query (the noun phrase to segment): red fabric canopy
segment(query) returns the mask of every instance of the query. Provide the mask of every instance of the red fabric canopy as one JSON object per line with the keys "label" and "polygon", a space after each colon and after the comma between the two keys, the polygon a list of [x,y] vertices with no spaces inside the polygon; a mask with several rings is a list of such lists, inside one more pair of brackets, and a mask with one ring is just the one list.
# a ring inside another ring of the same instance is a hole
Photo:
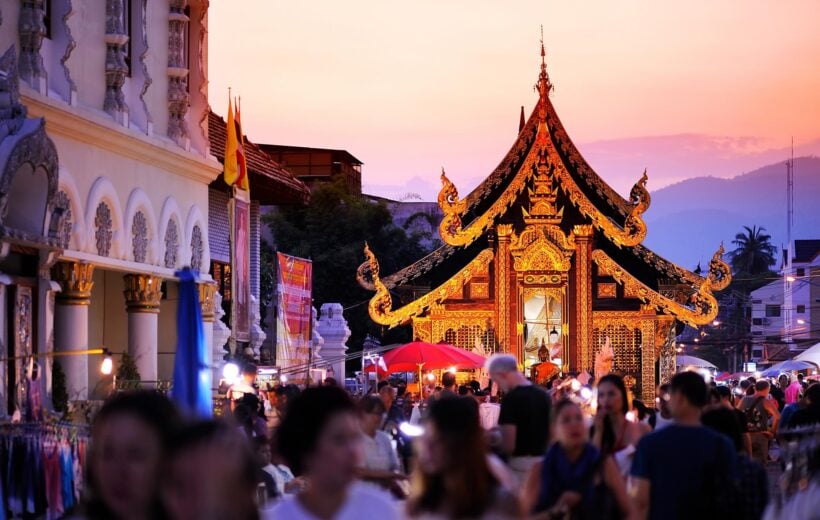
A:
{"label": "red fabric canopy", "polygon": [[[484,366],[485,357],[454,346],[443,344],[433,344],[425,342],[417,341],[396,348],[383,355],[383,360],[388,369],[388,373],[403,372],[416,372],[421,368],[426,370],[445,369],[452,367],[459,369],[477,369]],[[374,365],[365,370],[369,372],[375,370]]]}

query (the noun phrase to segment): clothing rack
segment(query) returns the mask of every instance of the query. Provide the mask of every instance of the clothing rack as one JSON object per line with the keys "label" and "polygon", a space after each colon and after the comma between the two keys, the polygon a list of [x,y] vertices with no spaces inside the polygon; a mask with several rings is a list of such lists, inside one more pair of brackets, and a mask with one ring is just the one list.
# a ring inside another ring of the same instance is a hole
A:
{"label": "clothing rack", "polygon": [[65,421],[52,420],[42,422],[0,423],[0,519],[28,517],[44,518],[48,520],[60,518],[70,511],[79,501],[83,485],[86,451],[90,436],[89,425],[76,424]]}

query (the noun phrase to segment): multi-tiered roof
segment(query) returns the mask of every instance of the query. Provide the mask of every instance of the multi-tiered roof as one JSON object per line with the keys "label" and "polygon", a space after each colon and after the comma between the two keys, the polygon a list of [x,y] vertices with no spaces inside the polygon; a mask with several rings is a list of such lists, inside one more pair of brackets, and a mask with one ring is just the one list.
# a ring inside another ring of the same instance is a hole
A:
{"label": "multi-tiered roof", "polygon": [[[561,208],[559,226],[568,236],[576,225],[592,226],[595,231],[593,258],[600,272],[607,273],[643,302],[692,325],[701,325],[714,320],[718,306],[711,292],[725,288],[731,279],[730,269],[722,260],[723,246],[713,256],[708,276],[702,277],[663,258],[642,245],[647,229],[642,217],[650,204],[646,172],[638,179],[627,200],[609,186],[584,159],[565,130],[549,96],[552,86],[546,68],[542,45],[542,62],[537,88],[540,100],[521,128],[515,141],[501,162],[478,187],[462,199],[443,171],[439,203],[445,215],[440,227],[444,245],[418,261],[390,275],[380,277],[375,256],[367,249],[368,260],[360,267],[358,278],[363,287],[378,291],[371,303],[371,318],[392,327],[421,315],[431,306],[443,302],[490,259],[486,257],[499,225],[510,225],[518,232],[522,231],[535,203],[547,189],[555,195],[555,208]],[[394,310],[390,292],[402,294],[406,304]],[[539,180],[539,167],[548,169],[549,189]]]}

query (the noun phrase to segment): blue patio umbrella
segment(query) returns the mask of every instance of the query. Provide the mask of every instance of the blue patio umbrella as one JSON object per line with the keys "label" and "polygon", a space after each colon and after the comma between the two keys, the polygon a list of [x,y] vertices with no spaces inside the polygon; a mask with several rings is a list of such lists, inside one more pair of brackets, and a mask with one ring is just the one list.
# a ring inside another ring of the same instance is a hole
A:
{"label": "blue patio umbrella", "polygon": [[186,267],[174,274],[180,279],[177,318],[177,347],[175,357],[172,397],[185,415],[202,418],[212,417],[211,378],[211,370],[207,363],[205,338],[203,328],[197,283],[197,273]]}

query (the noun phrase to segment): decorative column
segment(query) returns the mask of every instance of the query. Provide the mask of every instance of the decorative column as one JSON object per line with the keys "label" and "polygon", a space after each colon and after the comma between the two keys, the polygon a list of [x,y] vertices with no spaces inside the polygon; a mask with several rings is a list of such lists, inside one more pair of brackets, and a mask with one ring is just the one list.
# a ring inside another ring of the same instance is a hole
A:
{"label": "decorative column", "polygon": [[328,377],[333,377],[342,385],[345,374],[345,356],[348,348],[345,342],[350,338],[351,332],[343,315],[343,309],[340,303],[326,303],[321,306],[319,319],[314,330],[323,338],[322,357],[328,372]]}
{"label": "decorative column", "polygon": [[[89,349],[89,307],[93,282],[94,264],[78,262],[58,262],[52,269],[52,278],[61,285],[61,292],[57,295],[54,320],[54,347],[56,352],[69,352]],[[71,355],[61,357],[58,360],[66,376],[66,389],[70,401],[88,400],[88,355]]]}
{"label": "decorative column", "polygon": [[45,9],[45,0],[23,0],[20,9],[18,25],[20,44],[20,52],[19,71],[21,78],[42,95],[47,95],[48,91],[47,84],[47,75],[43,65],[43,61],[40,51],[43,39],[46,33],[46,28],[44,23]]}
{"label": "decorative column", "polygon": [[592,356],[592,278],[591,261],[593,230],[592,225],[576,225],[573,229],[576,244],[574,272],[575,276],[574,284],[575,288],[575,313],[574,333],[570,339],[570,356],[569,363],[571,371],[592,370],[593,361]]}
{"label": "decorative column", "polygon": [[222,307],[222,297],[219,292],[215,292],[213,300],[214,318],[211,329],[212,341],[212,358],[213,376],[212,381],[218,382],[221,376],[222,362],[227,351],[225,347],[231,335],[231,329],[226,325],[222,319],[225,315],[225,311]]}
{"label": "decorative column", "polygon": [[250,300],[251,328],[250,329],[250,340],[249,345],[246,349],[246,353],[257,360],[260,358],[260,349],[267,336],[260,326],[261,321],[261,317],[258,299],[251,293]]}
{"label": "decorative column", "polygon": [[124,27],[124,13],[125,5],[124,0],[106,0],[106,31],[105,35],[106,51],[105,69],[106,87],[103,109],[119,123],[128,127],[128,109],[122,88],[129,71],[128,65],[125,61],[125,47],[129,39]]}
{"label": "decorative column", "polygon": [[126,308],[128,315],[128,352],[134,360],[142,381],[157,381],[158,375],[158,317],[161,295],[161,279],[155,276],[142,274],[124,274]]}
{"label": "decorative column", "polygon": [[187,6],[187,0],[170,0],[170,7],[168,41],[168,106],[169,114],[167,135],[180,146],[187,149],[190,144],[189,133],[186,118],[189,103],[188,80],[188,42],[186,38],[186,30],[189,23],[189,17],[184,13]]}
{"label": "decorative column", "polygon": [[[215,306],[216,284],[212,282],[198,284],[201,313],[206,350],[206,364],[210,367],[214,367],[214,357],[213,346],[214,334]],[[218,382],[218,379],[212,379],[213,382]]]}
{"label": "decorative column", "polygon": [[510,304],[510,240],[512,232],[512,225],[506,224],[498,224],[496,228],[497,239],[494,262],[496,329],[498,337],[498,343],[504,353],[516,352],[518,348],[513,348],[513,344],[518,338],[511,333],[510,315],[511,311]]}

